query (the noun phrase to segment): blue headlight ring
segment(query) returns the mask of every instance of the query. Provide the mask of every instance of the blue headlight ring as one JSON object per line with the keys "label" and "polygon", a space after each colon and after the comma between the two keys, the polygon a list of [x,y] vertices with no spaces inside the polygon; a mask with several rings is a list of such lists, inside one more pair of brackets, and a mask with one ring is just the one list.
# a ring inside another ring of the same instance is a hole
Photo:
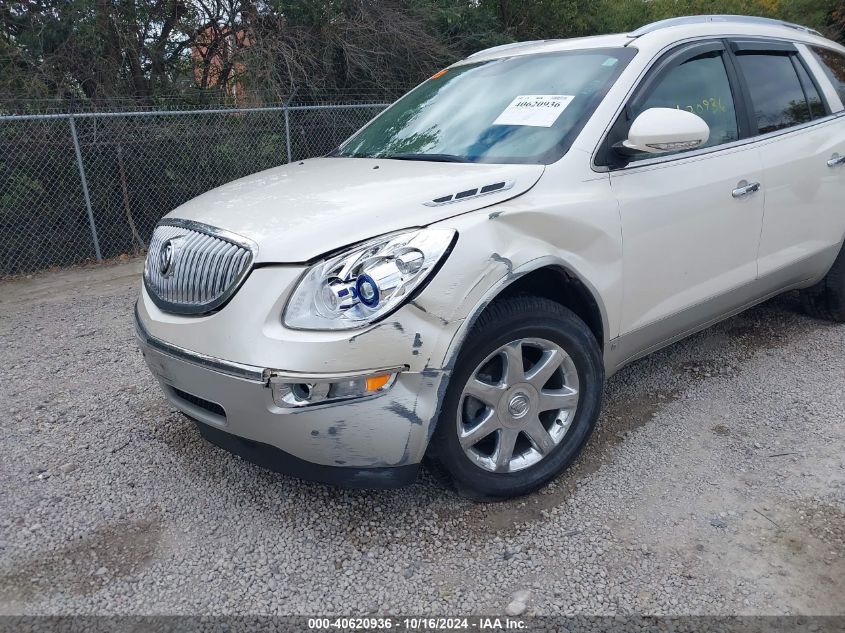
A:
{"label": "blue headlight ring", "polygon": [[[373,308],[378,305],[380,298],[380,294],[378,286],[374,280],[369,275],[363,274],[357,278],[355,286],[356,292],[361,303],[369,308]],[[361,287],[363,283],[369,283],[374,292],[374,296],[368,300],[361,291]]]}

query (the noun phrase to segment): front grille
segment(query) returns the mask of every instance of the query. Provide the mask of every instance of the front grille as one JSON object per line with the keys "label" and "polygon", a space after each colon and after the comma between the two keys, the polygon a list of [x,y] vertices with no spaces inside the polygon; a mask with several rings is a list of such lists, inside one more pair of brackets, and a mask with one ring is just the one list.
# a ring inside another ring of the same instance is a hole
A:
{"label": "front grille", "polygon": [[251,269],[257,249],[253,243],[241,237],[219,229],[187,220],[169,219],[159,224],[153,232],[145,265],[144,278],[146,287],[152,299],[163,311],[181,314],[200,314],[210,312],[218,308],[232,296]]}
{"label": "front grille", "polygon": [[188,393],[179,389],[173,388],[174,394],[179,398],[212,414],[226,418],[225,410],[218,404]]}

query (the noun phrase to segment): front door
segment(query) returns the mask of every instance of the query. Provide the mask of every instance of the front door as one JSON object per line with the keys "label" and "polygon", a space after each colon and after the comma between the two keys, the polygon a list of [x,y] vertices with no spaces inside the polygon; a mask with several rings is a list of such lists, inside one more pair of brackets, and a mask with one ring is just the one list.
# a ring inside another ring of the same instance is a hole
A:
{"label": "front door", "polygon": [[624,280],[620,360],[627,360],[625,347],[638,354],[696,328],[729,309],[731,302],[740,301],[743,289],[751,287],[757,276],[756,258],[762,224],[764,195],[761,187],[761,158],[754,144],[737,142],[746,135],[738,109],[736,73],[722,42],[696,42],[662,59],[628,106],[624,116],[629,125],[640,112],[653,107],[683,108],[702,117],[711,129],[708,143],[690,151],[659,155],[645,154],[632,157],[626,165],[611,169],[611,184],[618,201],[622,224]]}

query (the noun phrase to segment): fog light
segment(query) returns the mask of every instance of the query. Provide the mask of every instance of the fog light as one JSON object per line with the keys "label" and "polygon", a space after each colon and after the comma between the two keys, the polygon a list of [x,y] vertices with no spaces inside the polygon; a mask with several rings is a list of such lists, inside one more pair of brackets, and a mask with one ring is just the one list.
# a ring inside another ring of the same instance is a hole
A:
{"label": "fog light", "polygon": [[296,400],[305,402],[318,401],[324,399],[328,396],[329,387],[327,384],[315,383],[295,383],[290,385],[290,391]]}
{"label": "fog light", "polygon": [[274,375],[270,371],[269,384],[274,402],[277,406],[287,408],[296,408],[369,396],[390,389],[399,371],[366,375],[357,377],[329,379],[317,381],[300,382],[292,382],[290,376]]}

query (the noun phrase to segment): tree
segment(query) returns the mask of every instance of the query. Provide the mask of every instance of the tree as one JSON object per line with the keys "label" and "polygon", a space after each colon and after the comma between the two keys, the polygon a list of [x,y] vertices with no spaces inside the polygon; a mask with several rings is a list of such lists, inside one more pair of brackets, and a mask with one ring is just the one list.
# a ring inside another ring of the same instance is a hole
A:
{"label": "tree", "polygon": [[[121,96],[150,97],[170,85],[174,72],[184,60],[184,53],[197,33],[196,7],[181,0],[158,0],[139,2],[127,0],[29,0],[6,3],[0,11],[0,24],[20,70],[28,75],[30,85],[36,94],[55,96],[74,95],[99,100]],[[8,82],[0,88],[9,89]]]}
{"label": "tree", "polygon": [[101,104],[128,98],[144,103],[173,98],[188,102],[209,95],[214,99],[231,98],[233,93],[252,95],[252,101],[274,101],[328,94],[377,93],[384,98],[404,91],[436,70],[479,49],[512,41],[581,36],[599,33],[626,32],[651,21],[681,15],[705,13],[733,13],[781,18],[825,30],[830,36],[842,38],[845,31],[845,0],[8,0],[0,5],[0,100],[69,97]]}

